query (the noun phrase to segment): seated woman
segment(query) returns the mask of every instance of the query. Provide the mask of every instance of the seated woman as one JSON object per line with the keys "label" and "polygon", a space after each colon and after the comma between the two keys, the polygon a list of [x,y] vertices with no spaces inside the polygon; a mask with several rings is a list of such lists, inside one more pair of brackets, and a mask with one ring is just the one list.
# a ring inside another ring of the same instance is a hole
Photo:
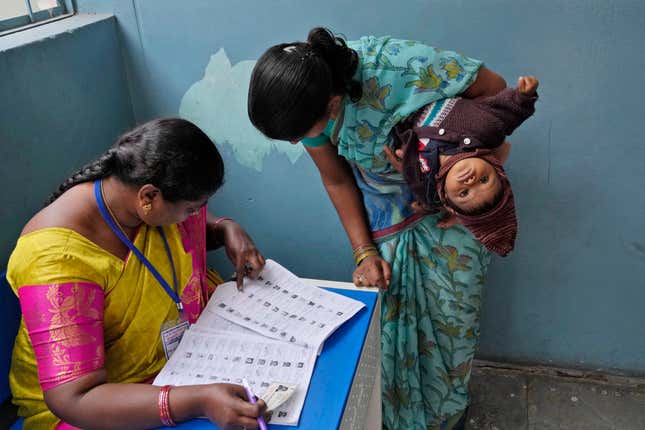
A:
{"label": "seated woman", "polygon": [[155,119],[121,136],[109,150],[68,178],[52,196],[49,203],[26,224],[10,258],[7,277],[21,304],[23,317],[13,353],[10,377],[11,390],[26,429],[152,428],[204,415],[221,428],[258,428],[257,417],[265,413],[266,405],[247,403],[243,387],[227,384],[156,388],[149,383],[165,364],[165,350],[172,347],[172,341],[160,331],[194,322],[208,301],[212,276],[206,272],[206,250],[223,245],[237,270],[239,284],[244,274],[255,278],[264,265],[264,259],[244,230],[230,219],[213,217],[206,209],[207,201],[223,183],[224,163],[212,141],[195,125],[182,119]]}

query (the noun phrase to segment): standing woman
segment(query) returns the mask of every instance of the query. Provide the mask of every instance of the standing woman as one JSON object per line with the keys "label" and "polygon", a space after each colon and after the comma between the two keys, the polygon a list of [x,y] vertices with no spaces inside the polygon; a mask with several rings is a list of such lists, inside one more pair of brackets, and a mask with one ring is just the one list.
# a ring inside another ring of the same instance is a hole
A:
{"label": "standing woman", "polygon": [[111,148],[67,179],[52,196],[49,203],[26,224],[9,260],[7,278],[20,301],[23,317],[13,351],[10,381],[13,401],[18,407],[26,429],[137,429],[152,428],[205,415],[222,429],[257,428],[257,417],[264,412],[265,403],[249,404],[242,386],[223,384],[159,388],[149,384],[166,362],[165,350],[173,346],[161,332],[169,327],[178,330],[195,321],[208,300],[210,277],[206,271],[206,251],[223,245],[240,273],[255,277],[264,266],[264,259],[242,228],[229,219],[212,217],[205,208],[208,200],[223,183],[224,163],[212,141],[195,125],[179,118],[152,120],[121,136]]}
{"label": "standing woman", "polygon": [[468,383],[479,330],[480,296],[490,258],[489,252],[463,227],[440,228],[439,216],[416,213],[411,207],[413,197],[401,175],[391,163],[392,129],[397,123],[434,101],[458,95],[471,98],[496,94],[506,86],[505,81],[479,61],[412,41],[370,37],[347,43],[324,28],[313,28],[306,42],[283,43],[270,48],[257,62],[250,83],[248,109],[251,122],[269,138],[303,143],[319,170],[324,185],[337,211],[352,245],[356,268],[353,274],[354,283],[360,286],[375,285],[382,289],[382,376],[383,428],[388,429],[462,429],[468,402]]}

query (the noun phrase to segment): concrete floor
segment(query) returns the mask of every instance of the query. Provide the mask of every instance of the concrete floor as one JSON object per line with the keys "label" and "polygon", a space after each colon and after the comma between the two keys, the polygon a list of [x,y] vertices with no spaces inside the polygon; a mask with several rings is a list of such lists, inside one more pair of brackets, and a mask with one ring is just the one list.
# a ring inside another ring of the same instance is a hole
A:
{"label": "concrete floor", "polygon": [[472,398],[466,429],[471,430],[554,430],[558,429],[575,430],[645,430],[645,379],[614,376],[561,369],[511,366],[494,363],[479,362],[474,369],[470,387]]}

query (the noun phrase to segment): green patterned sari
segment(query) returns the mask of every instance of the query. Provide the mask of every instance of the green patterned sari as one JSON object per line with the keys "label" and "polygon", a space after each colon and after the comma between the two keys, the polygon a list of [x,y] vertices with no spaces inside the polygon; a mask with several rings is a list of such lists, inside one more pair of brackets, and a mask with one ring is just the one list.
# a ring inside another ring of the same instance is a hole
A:
{"label": "green patterned sari", "polygon": [[[389,38],[365,37],[347,44],[358,53],[360,60],[355,78],[363,83],[363,97],[354,104],[345,100],[342,115],[325,134],[352,166],[357,183],[361,191],[370,226],[383,258],[392,265],[390,289],[382,293],[382,359],[383,427],[388,430],[452,429],[468,405],[468,384],[479,331],[480,296],[490,258],[489,252],[461,225],[446,230],[437,227],[438,216],[420,216],[411,210],[412,195],[400,174],[388,163],[382,148],[392,143],[391,129],[400,121],[428,104],[463,92],[475,79],[481,62],[450,51],[441,50],[416,42]],[[303,144],[317,145],[315,138]]]}
{"label": "green patterned sari", "polygon": [[384,429],[450,429],[459,419],[468,404],[468,385],[472,362],[479,333],[479,317],[481,292],[490,258],[489,252],[477,242],[469,231],[462,227],[443,229],[436,227],[437,216],[427,216],[412,227],[378,242],[381,255],[393,266],[390,288],[382,294],[382,367],[383,417]]}

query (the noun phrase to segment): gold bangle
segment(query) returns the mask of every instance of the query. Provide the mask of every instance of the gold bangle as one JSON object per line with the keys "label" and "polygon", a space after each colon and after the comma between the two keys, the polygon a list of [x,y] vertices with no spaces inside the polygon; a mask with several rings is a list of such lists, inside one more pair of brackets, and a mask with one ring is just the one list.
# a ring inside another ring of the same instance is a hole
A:
{"label": "gold bangle", "polygon": [[367,254],[363,255],[359,258],[357,259],[355,263],[357,267],[366,259],[369,257],[379,255],[375,253],[373,254]]}
{"label": "gold bangle", "polygon": [[360,265],[361,262],[368,257],[373,256],[378,256],[379,254],[377,250],[375,249],[371,249],[362,252],[354,258],[356,266]]}
{"label": "gold bangle", "polygon": [[355,253],[360,250],[365,248],[374,247],[373,243],[368,243],[360,245],[353,249],[354,254]]}
{"label": "gold bangle", "polygon": [[368,244],[366,245],[362,245],[358,247],[353,250],[353,256],[354,258],[358,255],[363,251],[372,250],[377,250],[377,248],[372,244]]}

